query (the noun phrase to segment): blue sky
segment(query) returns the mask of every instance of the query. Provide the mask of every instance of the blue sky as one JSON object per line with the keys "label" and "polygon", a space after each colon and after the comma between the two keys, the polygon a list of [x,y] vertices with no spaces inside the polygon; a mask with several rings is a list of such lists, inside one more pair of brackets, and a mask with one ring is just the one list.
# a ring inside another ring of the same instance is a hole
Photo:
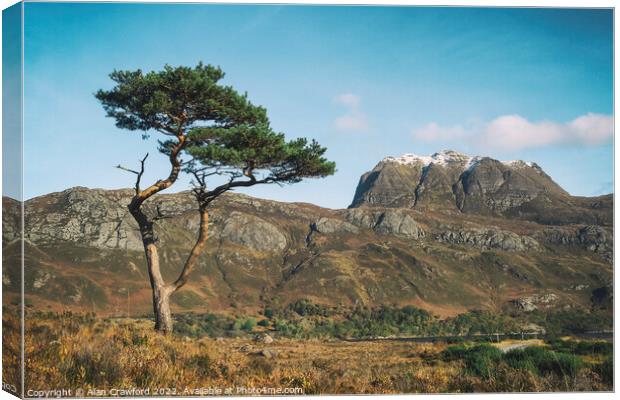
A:
{"label": "blue sky", "polygon": [[21,119],[21,67],[22,43],[20,39],[21,33],[21,4],[16,4],[4,10],[2,14],[2,35],[3,39],[2,60],[3,79],[2,86],[2,95],[4,99],[8,99],[12,101],[3,101],[2,106],[3,117],[2,122],[2,144],[3,148],[2,165],[2,194],[20,200],[22,195],[21,150],[20,123]]}
{"label": "blue sky", "polygon": [[[249,93],[250,100],[267,108],[274,128],[292,137],[312,137],[328,148],[328,157],[338,163],[335,176],[285,187],[265,186],[245,190],[251,195],[279,200],[308,202],[335,208],[349,205],[360,175],[371,168],[383,157],[410,152],[425,155],[445,148],[502,159],[523,159],[537,162],[570,193],[581,196],[608,193],[613,189],[613,71],[612,14],[610,10],[443,8],[394,7],[292,6],[26,3],[25,10],[25,198],[76,186],[115,188],[132,186],[134,177],[112,167],[119,163],[133,167],[144,153],[151,151],[145,179],[152,180],[166,175],[166,159],[154,151],[156,137],[143,142],[139,133],[118,130],[92,95],[97,89],[112,87],[107,75],[114,69],[159,69],[166,65],[193,65],[200,61],[221,66],[227,75],[224,82]],[[176,190],[188,189],[188,179],[177,183]]]}

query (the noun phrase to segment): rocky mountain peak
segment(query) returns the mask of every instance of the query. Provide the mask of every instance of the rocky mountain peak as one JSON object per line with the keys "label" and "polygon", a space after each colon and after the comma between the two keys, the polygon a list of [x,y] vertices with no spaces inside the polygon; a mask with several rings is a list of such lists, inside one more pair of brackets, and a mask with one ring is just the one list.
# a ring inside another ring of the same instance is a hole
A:
{"label": "rocky mountain peak", "polygon": [[[384,158],[380,163],[395,163],[403,165],[409,165],[418,164],[428,168],[431,164],[445,167],[458,166],[465,170],[475,167],[480,161],[486,158],[491,158],[484,156],[472,156],[453,150],[443,150],[427,156],[418,155],[413,153],[406,153],[398,157],[390,156]],[[536,163],[520,160],[513,160],[509,161],[498,161],[509,167],[516,168],[537,167]]]}
{"label": "rocky mountain peak", "polygon": [[[361,176],[351,207],[380,207],[422,209],[440,209],[467,213],[523,219],[552,224],[576,223],[609,224],[609,210],[601,211],[590,206],[591,201],[572,196],[563,190],[537,163],[520,160],[502,161],[486,156],[472,156],[452,150],[443,150],[427,156],[409,153],[396,157],[385,157],[370,171]],[[603,200],[606,205],[610,202]]]}

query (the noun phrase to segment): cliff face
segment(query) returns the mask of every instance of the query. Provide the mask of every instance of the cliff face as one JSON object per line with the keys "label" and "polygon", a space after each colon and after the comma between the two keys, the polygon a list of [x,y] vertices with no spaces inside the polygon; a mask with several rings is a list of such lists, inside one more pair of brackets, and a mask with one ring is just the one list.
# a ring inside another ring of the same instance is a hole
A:
{"label": "cliff face", "polygon": [[503,162],[486,157],[472,157],[452,151],[444,151],[427,157],[408,154],[397,158],[388,157],[384,159],[372,170],[361,177],[351,207],[400,207],[418,209],[434,209],[457,210],[464,213],[497,216],[534,221],[546,224],[590,223],[611,226],[611,195],[588,199],[571,196],[552,180],[537,164],[520,161]]}

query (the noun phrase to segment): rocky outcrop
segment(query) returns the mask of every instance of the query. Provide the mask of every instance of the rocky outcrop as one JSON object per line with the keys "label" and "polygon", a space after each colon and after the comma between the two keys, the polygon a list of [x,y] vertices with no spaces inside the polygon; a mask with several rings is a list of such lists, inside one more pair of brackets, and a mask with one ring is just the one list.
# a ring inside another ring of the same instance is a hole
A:
{"label": "rocky outcrop", "polygon": [[586,226],[578,230],[577,235],[579,242],[589,250],[594,252],[603,253],[611,251],[613,244],[613,237],[605,229],[599,226]]}
{"label": "rocky outcrop", "polygon": [[455,185],[455,191],[457,199],[457,207],[464,212],[501,214],[512,208],[518,207],[544,193],[552,193],[557,196],[567,196],[566,192],[557,185],[538,165],[525,163],[521,161],[513,162],[501,162],[484,156],[461,175]]}
{"label": "rocky outcrop", "polygon": [[[132,192],[128,190],[109,191],[99,190],[91,190],[84,188],[73,188],[58,193],[54,193],[41,198],[36,198],[25,203],[25,238],[33,243],[52,244],[61,242],[69,242],[102,249],[121,248],[131,250],[142,250],[142,244],[136,224],[126,208],[131,198]],[[42,214],[41,209],[46,209]]]}
{"label": "rocky outcrop", "polygon": [[423,165],[403,165],[392,162],[381,162],[372,170],[362,175],[359,181],[354,197],[351,208],[362,207],[400,207],[409,208],[414,206],[416,197],[415,191],[423,172]]}
{"label": "rocky outcrop", "polygon": [[540,232],[536,235],[540,241],[547,244],[567,246],[578,246],[590,251],[597,253],[609,261],[613,261],[613,237],[611,232],[600,226],[588,225],[574,228],[564,227],[558,227],[548,228]]}
{"label": "rocky outcrop", "polygon": [[382,234],[390,234],[414,239],[418,239],[425,236],[425,232],[415,220],[404,210],[369,211],[362,209],[350,209],[345,214],[346,220],[359,227],[371,229],[376,232]]}
{"label": "rocky outcrop", "polygon": [[541,294],[524,297],[513,300],[514,306],[520,310],[528,312],[536,310],[542,307],[545,308],[553,306],[558,300],[558,296],[552,293],[545,294]]}
{"label": "rocky outcrop", "polygon": [[[68,242],[101,249],[121,249],[141,251],[143,248],[137,225],[126,208],[133,194],[132,190],[114,190],[110,191],[77,187],[28,201],[25,206],[25,238],[33,243],[44,244],[52,244],[60,242]],[[214,239],[222,239],[257,251],[274,252],[282,251],[287,245],[286,237],[277,227],[258,217],[234,211],[226,213],[216,207],[212,213],[209,236]],[[165,244],[175,240],[175,230],[196,232],[199,223],[195,201],[189,192],[177,194],[157,196],[145,203],[145,213],[155,218],[160,225],[157,230],[158,240]],[[245,197],[239,196],[232,202],[234,206],[245,205]],[[6,223],[3,228],[9,232],[14,224]]]}
{"label": "rocky outcrop", "polygon": [[311,229],[316,232],[325,234],[338,233],[351,233],[355,234],[359,233],[359,228],[356,226],[348,222],[333,218],[322,217],[311,225]]}
{"label": "rocky outcrop", "polygon": [[538,250],[539,246],[538,242],[532,238],[527,236],[522,236],[512,232],[494,229],[477,228],[468,230],[460,229],[445,230],[439,233],[436,237],[438,241],[451,244],[471,246],[485,250],[492,249],[498,249],[506,251],[523,251]]}
{"label": "rocky outcrop", "polygon": [[281,232],[273,225],[257,217],[237,212],[233,212],[226,221],[220,237],[221,238],[257,251],[267,251],[276,252],[284,250],[288,244],[285,235]]}
{"label": "rocky outcrop", "polygon": [[2,214],[2,239],[3,245],[20,237],[21,215],[21,203],[13,198],[3,197],[2,204],[3,213]]}

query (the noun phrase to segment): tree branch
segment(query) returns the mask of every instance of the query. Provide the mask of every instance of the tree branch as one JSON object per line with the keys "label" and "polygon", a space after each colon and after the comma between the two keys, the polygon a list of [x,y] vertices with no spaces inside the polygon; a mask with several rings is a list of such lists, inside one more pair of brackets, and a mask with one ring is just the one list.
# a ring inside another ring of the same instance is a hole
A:
{"label": "tree branch", "polygon": [[115,167],[117,168],[137,175],[135,186],[135,191],[136,195],[139,194],[140,190],[140,182],[145,170],[145,162],[149,155],[149,153],[147,153],[144,158],[140,160],[140,171],[136,171],[122,166],[120,164]]}
{"label": "tree branch", "polygon": [[146,189],[138,191],[132,200],[129,206],[130,210],[135,210],[139,209],[143,202],[155,194],[171,186],[177,179],[181,169],[181,163],[178,157],[180,153],[187,144],[185,135],[179,135],[177,144],[170,150],[169,158],[171,166],[171,170],[169,175],[166,179],[157,181]]}

